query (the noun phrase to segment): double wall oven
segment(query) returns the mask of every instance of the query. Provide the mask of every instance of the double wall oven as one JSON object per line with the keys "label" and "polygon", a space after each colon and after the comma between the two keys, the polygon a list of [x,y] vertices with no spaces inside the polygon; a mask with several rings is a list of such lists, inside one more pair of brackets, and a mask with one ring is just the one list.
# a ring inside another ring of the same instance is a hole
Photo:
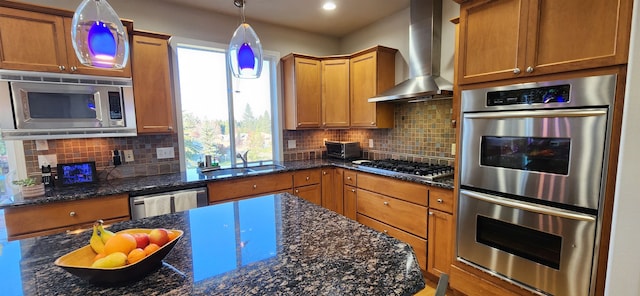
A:
{"label": "double wall oven", "polygon": [[457,244],[457,260],[489,272],[541,295],[593,295],[607,158],[616,82],[616,75],[603,75],[559,81],[539,82],[463,91],[461,106],[462,112]]}

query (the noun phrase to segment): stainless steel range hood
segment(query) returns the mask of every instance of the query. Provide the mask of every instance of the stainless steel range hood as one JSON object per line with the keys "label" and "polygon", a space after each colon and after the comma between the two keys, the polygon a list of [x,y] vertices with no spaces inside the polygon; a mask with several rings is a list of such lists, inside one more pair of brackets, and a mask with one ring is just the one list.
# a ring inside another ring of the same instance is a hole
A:
{"label": "stainless steel range hood", "polygon": [[439,76],[440,72],[441,42],[442,8],[442,0],[410,0],[410,15],[409,58],[410,78],[386,91],[368,100],[370,102],[402,102],[421,101],[442,98],[450,98],[452,94],[453,84]]}

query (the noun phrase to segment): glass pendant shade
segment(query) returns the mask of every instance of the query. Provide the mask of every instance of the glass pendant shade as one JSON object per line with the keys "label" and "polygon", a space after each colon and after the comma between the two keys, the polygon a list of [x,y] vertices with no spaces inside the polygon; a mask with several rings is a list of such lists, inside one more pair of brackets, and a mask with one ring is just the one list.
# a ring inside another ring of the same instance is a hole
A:
{"label": "glass pendant shade", "polygon": [[229,45],[227,56],[228,61],[228,65],[231,69],[234,77],[241,78],[258,78],[261,74],[263,59],[263,53],[261,44],[259,38],[249,24],[243,22],[235,31]]}
{"label": "glass pendant shade", "polygon": [[72,43],[77,57],[83,65],[94,67],[120,69],[126,67],[129,55],[129,46],[127,34],[122,23],[112,7],[108,4],[106,0],[83,0],[76,10],[73,17],[71,31]]}

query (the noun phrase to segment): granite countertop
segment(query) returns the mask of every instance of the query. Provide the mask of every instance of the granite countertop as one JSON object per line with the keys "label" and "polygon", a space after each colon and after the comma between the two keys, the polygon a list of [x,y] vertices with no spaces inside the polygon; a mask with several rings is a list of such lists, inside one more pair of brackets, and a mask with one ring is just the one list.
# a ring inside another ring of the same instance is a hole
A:
{"label": "granite countertop", "polygon": [[167,228],[184,230],[184,235],[164,260],[163,266],[137,282],[115,287],[100,287],[86,282],[54,265],[55,258],[88,244],[91,231],[74,234],[65,233],[2,243],[3,250],[0,254],[4,274],[3,295],[205,295],[412,295],[424,288],[424,281],[415,256],[410,246],[387,235],[373,230],[352,220],[287,193],[260,197],[194,209],[188,211],[113,224],[110,228],[114,232],[131,228]]}
{"label": "granite countertop", "polygon": [[61,201],[69,201],[123,193],[127,193],[131,196],[136,196],[206,186],[207,183],[236,178],[244,178],[263,174],[276,173],[332,166],[390,177],[402,180],[451,189],[453,188],[453,178],[445,178],[431,181],[415,176],[410,176],[389,171],[372,171],[368,168],[356,165],[348,161],[319,159],[315,160],[280,162],[275,162],[282,168],[251,173],[243,173],[223,175],[216,175],[209,173],[199,174],[195,172],[188,172],[140,177],[107,180],[95,184],[76,186],[48,188],[44,196],[35,198],[24,198],[19,194],[12,196],[0,195],[0,209],[15,206],[42,204]]}

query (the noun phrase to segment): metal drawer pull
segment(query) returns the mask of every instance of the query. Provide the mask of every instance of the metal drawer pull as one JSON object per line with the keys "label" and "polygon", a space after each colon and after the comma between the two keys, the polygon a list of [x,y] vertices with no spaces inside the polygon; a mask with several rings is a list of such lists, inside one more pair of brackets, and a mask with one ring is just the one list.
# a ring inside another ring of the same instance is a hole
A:
{"label": "metal drawer pull", "polygon": [[355,189],[351,189],[351,191],[355,193],[357,191]]}
{"label": "metal drawer pull", "polygon": [[324,176],[325,175],[328,173],[325,171],[322,172]]}
{"label": "metal drawer pull", "polygon": [[256,189],[257,187],[256,183],[255,185],[254,183],[253,188]]}
{"label": "metal drawer pull", "polygon": [[385,233],[386,235],[388,232],[386,229],[382,231]]}
{"label": "metal drawer pull", "polygon": [[349,176],[346,178],[349,180],[353,179]]}
{"label": "metal drawer pull", "polygon": [[308,175],[306,178],[307,181],[311,179],[310,178]]}
{"label": "metal drawer pull", "polygon": [[390,204],[386,201],[382,203],[385,205],[389,205]]}
{"label": "metal drawer pull", "polygon": [[443,203],[443,200],[441,199],[437,199],[438,204],[439,203]]}
{"label": "metal drawer pull", "polygon": [[296,188],[295,193],[299,193],[299,190],[297,189]]}
{"label": "metal drawer pull", "polygon": [[77,214],[76,213],[75,211],[71,211],[69,214],[69,216],[73,217]]}
{"label": "metal drawer pull", "polygon": [[429,216],[433,215],[433,212],[428,212],[428,215],[431,215]]}

